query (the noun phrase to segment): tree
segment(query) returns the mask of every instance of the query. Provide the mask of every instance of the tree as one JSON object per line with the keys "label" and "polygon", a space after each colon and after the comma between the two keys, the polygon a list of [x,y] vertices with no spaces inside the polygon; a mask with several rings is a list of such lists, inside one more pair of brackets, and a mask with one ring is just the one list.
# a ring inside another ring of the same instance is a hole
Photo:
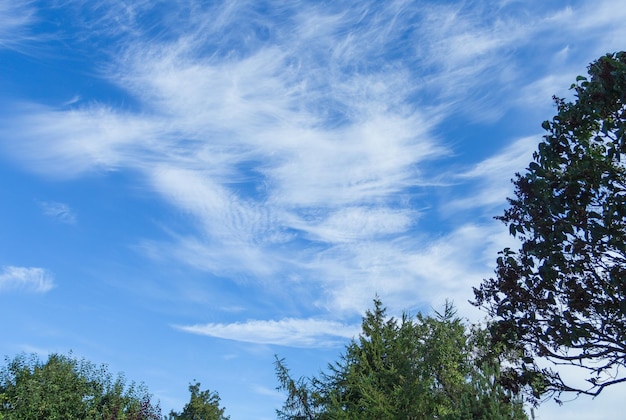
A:
{"label": "tree", "polygon": [[184,407],[182,413],[171,411],[169,418],[172,420],[226,420],[230,418],[224,414],[225,409],[220,407],[220,398],[218,393],[207,390],[200,391],[201,383],[197,382],[189,385],[190,396],[190,400]]}
{"label": "tree", "polygon": [[[507,225],[511,234],[521,240],[521,249],[515,252],[508,248],[500,252],[494,278],[485,281],[474,291],[477,305],[485,308],[494,319],[493,336],[496,341],[521,353],[520,362],[504,374],[509,389],[530,389],[535,400],[543,395],[558,395],[565,391],[596,396],[606,387],[626,381],[623,369],[626,365],[626,168],[623,160],[626,149],[626,52],[619,52],[602,57],[588,67],[589,79],[580,75],[571,87],[575,94],[574,103],[555,97],[558,113],[552,120],[543,122],[543,128],[547,131],[524,175],[515,174],[515,197],[508,200],[510,205],[499,219]],[[574,383],[555,371],[562,365],[572,366],[585,372],[586,383]],[[553,363],[546,368],[545,359]]]}
{"label": "tree", "polygon": [[111,420],[115,419],[136,420],[161,420],[160,406],[151,403],[150,396],[143,387],[132,384],[126,386],[123,377],[119,376],[114,379],[104,366],[98,367],[89,362],[58,354],[51,354],[45,364],[33,356],[19,355],[12,359],[7,359],[7,364],[0,372],[0,419],[10,420],[49,419],[94,419]]}
{"label": "tree", "polygon": [[373,311],[367,311],[362,323],[362,334],[347,346],[339,361],[329,365],[328,371],[317,377],[293,380],[283,359],[276,359],[276,372],[280,384],[278,389],[287,392],[287,399],[281,410],[277,410],[279,419],[413,419],[430,418],[453,419],[526,419],[521,400],[502,388],[497,381],[499,360],[495,352],[477,347],[488,341],[483,338],[486,332],[476,329],[467,329],[450,304],[446,304],[444,312],[433,317],[426,317],[420,314],[414,319],[404,314],[401,319],[389,318],[381,302],[376,298]]}

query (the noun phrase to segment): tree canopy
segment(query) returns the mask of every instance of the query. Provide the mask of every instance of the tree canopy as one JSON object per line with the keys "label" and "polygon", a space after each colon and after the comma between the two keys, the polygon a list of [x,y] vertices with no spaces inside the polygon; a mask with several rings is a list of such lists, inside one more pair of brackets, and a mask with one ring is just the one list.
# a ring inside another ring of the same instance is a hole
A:
{"label": "tree canopy", "polygon": [[112,377],[105,365],[97,366],[83,359],[78,359],[70,355],[51,354],[45,363],[39,360],[35,355],[29,356],[22,354],[10,359],[6,357],[6,364],[0,371],[0,420],[35,420],[44,419],[85,420],[162,420],[166,418],[173,420],[228,420],[224,408],[220,407],[220,399],[218,393],[207,390],[201,391],[199,381],[189,385],[190,399],[180,414],[172,410],[167,418],[162,416],[159,404],[151,402],[151,396],[143,385],[127,384],[123,376]]}
{"label": "tree canopy", "polygon": [[208,390],[200,391],[201,384],[198,382],[189,385],[190,396],[190,400],[184,407],[181,413],[171,411],[169,418],[171,420],[228,420],[229,416],[224,415],[225,409],[220,407],[220,398],[218,393]]}
{"label": "tree canopy", "polygon": [[55,419],[73,420],[77,419],[122,420],[161,420],[160,405],[151,403],[151,397],[144,388],[133,383],[126,385],[124,378],[120,376],[114,378],[107,370],[106,366],[97,366],[87,361],[58,354],[51,354],[45,364],[33,356],[19,355],[12,359],[7,359],[7,364],[0,372],[0,420],[24,420]]}
{"label": "tree canopy", "polygon": [[385,419],[400,418],[413,419],[430,418],[453,419],[527,419],[521,400],[501,387],[498,382],[501,355],[488,349],[487,331],[467,328],[456,315],[452,304],[446,304],[443,313],[427,317],[420,314],[414,318],[404,315],[399,319],[386,317],[386,310],[379,300],[375,300],[374,310],[367,312],[363,319],[361,335],[347,346],[339,361],[332,364],[319,377],[293,379],[283,360],[276,358],[276,371],[280,390],[286,391],[287,398],[281,410],[277,411],[279,419]]}
{"label": "tree canopy", "polygon": [[[485,308],[494,320],[493,336],[496,341],[521,352],[520,362],[506,372],[507,384],[511,389],[531,389],[534,397],[571,391],[580,394],[598,395],[607,386],[625,382],[626,352],[626,169],[624,159],[626,151],[626,52],[619,52],[601,57],[588,67],[589,77],[579,76],[571,88],[576,96],[574,102],[554,97],[558,112],[552,120],[543,122],[543,128],[547,131],[525,173],[514,178],[515,196],[509,199],[509,207],[499,219],[507,225],[511,234],[521,240],[521,248],[516,252],[508,248],[500,252],[494,278],[486,280],[474,291],[477,305]],[[586,372],[586,382],[574,383],[555,370],[561,365],[573,366]],[[548,368],[542,361],[547,359],[554,364]]]}

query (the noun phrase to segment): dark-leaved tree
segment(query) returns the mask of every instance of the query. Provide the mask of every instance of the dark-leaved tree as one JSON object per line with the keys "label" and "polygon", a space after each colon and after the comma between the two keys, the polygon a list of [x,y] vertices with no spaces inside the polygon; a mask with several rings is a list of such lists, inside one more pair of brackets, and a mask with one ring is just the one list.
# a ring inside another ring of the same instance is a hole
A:
{"label": "dark-leaved tree", "polygon": [[[503,250],[498,258],[495,278],[486,280],[474,291],[477,305],[485,308],[495,321],[492,333],[496,341],[522,353],[521,361],[507,371],[505,384],[511,389],[530,389],[535,398],[548,394],[557,396],[563,392],[596,395],[608,386],[626,382],[626,78],[626,52],[619,52],[602,57],[588,67],[589,77],[579,76],[571,88],[576,95],[573,102],[555,98],[558,113],[552,120],[542,123],[547,132],[526,172],[514,178],[515,196],[509,200],[510,206],[500,218],[522,243],[520,251]],[[585,382],[573,382],[557,372],[560,364],[586,371]],[[546,367],[545,359],[554,364]]]}

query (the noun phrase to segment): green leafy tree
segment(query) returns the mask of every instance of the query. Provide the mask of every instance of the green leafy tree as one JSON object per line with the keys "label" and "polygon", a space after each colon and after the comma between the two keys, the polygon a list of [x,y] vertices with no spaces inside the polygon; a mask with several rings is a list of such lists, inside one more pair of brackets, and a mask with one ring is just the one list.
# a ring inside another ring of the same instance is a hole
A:
{"label": "green leafy tree", "polygon": [[189,385],[190,396],[190,400],[184,407],[183,411],[179,413],[172,411],[169,416],[170,420],[226,420],[230,418],[224,414],[226,408],[220,408],[220,398],[218,393],[207,390],[203,391],[200,390],[201,383],[197,382]]}
{"label": "green leafy tree", "polygon": [[119,376],[114,379],[104,366],[98,367],[89,362],[58,354],[52,354],[44,364],[36,356],[19,355],[12,359],[6,359],[6,365],[0,371],[0,420],[59,419],[69,420],[80,419],[94,419],[111,420],[115,419],[136,420],[161,420],[160,406],[151,403],[150,396],[144,388],[134,384],[126,385],[123,377]]}
{"label": "green leafy tree", "polygon": [[362,334],[347,346],[339,361],[329,365],[328,371],[318,377],[293,380],[283,360],[276,359],[276,371],[280,390],[286,391],[287,399],[281,410],[276,411],[280,419],[416,419],[430,418],[451,419],[525,419],[522,401],[497,383],[501,356],[490,350],[478,347],[490,341],[485,339],[486,332],[478,329],[468,329],[456,315],[452,305],[447,303],[442,313],[429,318],[419,314],[414,319],[405,314],[401,319],[389,318],[381,302],[376,298],[374,310],[367,311],[362,323]]}
{"label": "green leafy tree", "polygon": [[[510,206],[499,219],[507,225],[511,234],[522,242],[518,252],[507,248],[500,252],[494,278],[485,281],[474,291],[477,305],[485,308],[494,320],[493,336],[496,341],[522,353],[519,363],[505,373],[505,384],[511,389],[530,389],[534,398],[568,392],[597,396],[605,387],[625,382],[626,352],[626,169],[624,159],[626,151],[626,52],[605,55],[588,67],[589,78],[580,75],[571,87],[576,97],[573,102],[554,97],[558,112],[552,120],[543,122],[543,128],[547,131],[525,173],[514,178],[515,196],[509,200]],[[566,381],[557,371],[560,365],[572,366],[586,373],[586,382]],[[554,364],[546,366],[546,359]]]}

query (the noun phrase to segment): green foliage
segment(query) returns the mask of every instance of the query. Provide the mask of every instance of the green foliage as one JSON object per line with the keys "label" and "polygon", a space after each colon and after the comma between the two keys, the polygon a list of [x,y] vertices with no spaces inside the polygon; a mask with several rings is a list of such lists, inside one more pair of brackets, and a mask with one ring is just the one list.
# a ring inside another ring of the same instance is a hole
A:
{"label": "green foliage", "polygon": [[201,391],[200,388],[201,384],[198,382],[189,385],[190,396],[190,400],[184,407],[182,413],[171,411],[169,418],[172,420],[226,420],[230,417],[224,415],[225,408],[220,408],[220,396],[215,392],[210,392],[209,390]]}
{"label": "green foliage", "polygon": [[154,420],[161,419],[160,408],[150,402],[150,396],[145,389],[134,384],[126,386],[123,377],[119,376],[114,379],[104,366],[98,367],[86,361],[53,353],[44,364],[34,356],[28,357],[20,355],[11,360],[7,359],[7,364],[0,372],[0,419],[12,420],[47,419],[95,419]]}
{"label": "green foliage", "polygon": [[328,371],[315,378],[293,380],[283,360],[276,359],[276,372],[280,384],[278,389],[287,392],[287,399],[282,409],[277,411],[279,419],[420,419],[425,418],[456,419],[526,419],[521,400],[502,388],[497,381],[501,355],[482,346],[489,344],[486,332],[478,329],[467,329],[450,304],[446,304],[443,313],[428,318],[420,314],[414,319],[405,314],[401,319],[389,318],[381,302],[375,299],[374,310],[366,313],[362,323],[362,334],[347,346],[339,361],[329,366]]}
{"label": "green foliage", "polygon": [[[589,66],[589,78],[579,76],[571,87],[576,96],[573,103],[555,97],[558,113],[551,121],[545,121],[542,126],[547,132],[525,174],[515,177],[515,197],[509,200],[510,206],[500,218],[522,243],[520,251],[503,250],[497,260],[496,278],[487,280],[475,291],[476,304],[485,308],[494,319],[493,335],[496,341],[523,354],[520,362],[504,373],[506,385],[512,390],[530,389],[535,400],[545,394],[557,396],[565,391],[597,396],[605,387],[626,381],[623,369],[626,365],[626,168],[624,164],[626,149],[626,52],[603,56]],[[586,383],[576,384],[563,380],[558,372],[538,365],[545,358],[557,365],[574,366],[586,372]]]}

